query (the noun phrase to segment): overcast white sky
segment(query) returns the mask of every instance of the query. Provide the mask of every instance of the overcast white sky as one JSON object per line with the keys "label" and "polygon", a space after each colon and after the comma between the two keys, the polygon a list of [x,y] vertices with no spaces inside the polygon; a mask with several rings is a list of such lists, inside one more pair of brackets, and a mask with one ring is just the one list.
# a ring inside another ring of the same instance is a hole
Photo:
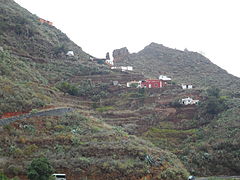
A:
{"label": "overcast white sky", "polygon": [[230,73],[240,77],[240,9],[240,0],[66,0],[14,0],[19,4],[34,14],[53,22],[55,26],[65,33],[77,44],[83,48],[83,50],[96,57],[105,57],[106,52],[112,52],[115,48],[127,47],[131,53],[139,51],[152,42],[162,44],[168,47],[175,48],[182,50],[185,48],[192,51],[202,52],[214,63],[226,70]]}

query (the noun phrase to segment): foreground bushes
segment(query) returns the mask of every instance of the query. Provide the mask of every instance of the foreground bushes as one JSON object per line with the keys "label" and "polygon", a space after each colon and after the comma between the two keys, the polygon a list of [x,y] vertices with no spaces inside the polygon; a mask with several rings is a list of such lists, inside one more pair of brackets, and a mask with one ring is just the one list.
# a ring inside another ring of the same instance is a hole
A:
{"label": "foreground bushes", "polygon": [[65,93],[67,93],[74,96],[79,96],[91,98],[94,101],[98,101],[102,98],[103,98],[107,97],[108,93],[107,89],[108,87],[109,86],[105,84],[101,84],[97,85],[88,80],[86,81],[82,81],[80,85],[77,86],[77,85],[66,82],[61,82],[56,85],[57,88],[61,91]]}

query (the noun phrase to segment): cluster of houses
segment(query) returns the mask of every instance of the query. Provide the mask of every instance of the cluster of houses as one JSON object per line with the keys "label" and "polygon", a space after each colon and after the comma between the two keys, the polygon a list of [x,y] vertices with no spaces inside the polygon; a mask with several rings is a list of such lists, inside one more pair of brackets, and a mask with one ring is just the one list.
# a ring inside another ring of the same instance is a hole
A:
{"label": "cluster of houses", "polygon": [[91,56],[90,57],[89,59],[92,61],[97,62],[99,64],[105,64],[109,66],[110,68],[110,69],[114,70],[127,71],[133,71],[133,67],[131,66],[114,66],[114,60],[110,59],[110,56],[108,52],[106,55],[106,58],[95,58]]}
{"label": "cluster of houses", "polygon": [[127,87],[131,87],[144,88],[161,88],[167,85],[171,80],[171,78],[166,77],[168,76],[161,75],[160,74],[159,79],[150,79],[138,81],[132,81],[127,83]]}
{"label": "cluster of houses", "polygon": [[[160,75],[158,79],[149,79],[138,81],[133,81],[127,82],[127,87],[144,88],[161,88],[170,84],[172,79],[164,75]],[[105,58],[102,59],[91,57],[90,58],[91,61],[95,61],[100,64],[105,64],[109,65],[112,70],[131,71],[133,71],[133,67],[131,66],[114,66],[114,61],[110,59],[109,53],[107,53]],[[181,104],[186,105],[195,105],[199,103],[199,100],[193,100],[192,98],[188,97],[187,98],[181,99],[180,102]],[[194,87],[190,84],[183,84],[181,85],[182,89],[191,89]],[[74,52],[72,51],[68,51],[66,55],[69,56],[74,56]],[[113,84],[114,86],[119,85],[118,81],[113,81]]]}
{"label": "cluster of houses", "polygon": [[180,101],[181,104],[186,105],[197,105],[199,102],[199,100],[195,100],[189,97],[182,99]]}
{"label": "cluster of houses", "polygon": [[[160,75],[158,79],[150,79],[138,81],[133,81],[127,82],[127,87],[145,88],[161,88],[170,84],[171,80],[172,79],[164,75]],[[180,101],[181,104],[186,105],[195,105],[199,103],[199,100],[195,100],[189,97],[182,99]],[[181,85],[182,89],[191,89],[194,87],[190,84],[183,84]]]}

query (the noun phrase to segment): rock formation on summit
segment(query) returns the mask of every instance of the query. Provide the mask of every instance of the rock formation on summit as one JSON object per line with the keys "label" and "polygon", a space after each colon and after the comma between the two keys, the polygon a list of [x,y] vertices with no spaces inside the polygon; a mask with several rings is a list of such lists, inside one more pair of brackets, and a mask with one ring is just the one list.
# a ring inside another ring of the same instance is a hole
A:
{"label": "rock formation on summit", "polygon": [[130,54],[127,48],[126,47],[122,47],[124,48],[116,49],[113,51],[113,55],[114,61],[119,61],[123,60]]}

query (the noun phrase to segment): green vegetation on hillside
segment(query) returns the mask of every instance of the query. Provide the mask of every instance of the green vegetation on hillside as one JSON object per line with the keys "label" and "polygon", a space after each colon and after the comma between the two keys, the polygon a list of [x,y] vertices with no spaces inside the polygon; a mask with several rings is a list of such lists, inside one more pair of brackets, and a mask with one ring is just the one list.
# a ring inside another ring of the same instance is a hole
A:
{"label": "green vegetation on hillside", "polygon": [[67,82],[61,82],[57,84],[57,88],[63,92],[75,96],[89,97],[88,98],[93,100],[94,101],[98,101],[102,99],[102,98],[106,98],[108,94],[108,89],[109,85],[107,84],[97,84],[93,83],[90,81],[82,81],[78,86],[74,84],[71,84]]}
{"label": "green vegetation on hillside", "polygon": [[49,180],[54,171],[52,166],[50,164],[46,158],[40,157],[42,158],[33,159],[33,160],[28,168],[27,172],[29,180]]}
{"label": "green vegetation on hillside", "polygon": [[[124,179],[140,179],[179,180],[186,179],[188,173],[185,166],[192,174],[201,175],[236,174],[240,171],[239,156],[240,152],[239,131],[240,104],[239,85],[240,80],[213,64],[206,58],[195,52],[175,50],[153,43],[138,53],[129,55],[125,60],[117,62],[116,64],[133,65],[135,70],[146,75],[146,78],[157,78],[162,73],[171,77],[174,81],[172,85],[159,89],[143,89],[127,88],[123,86],[110,86],[113,80],[125,82],[143,77],[135,74],[110,71],[108,66],[89,61],[89,55],[76,45],[63,33],[53,26],[39,22],[39,18],[19,6],[12,0],[0,2],[0,45],[4,50],[0,49],[0,115],[7,112],[26,111],[32,110],[34,113],[39,108],[51,103],[55,106],[70,106],[76,108],[76,112],[60,117],[49,116],[26,119],[12,123],[1,128],[0,147],[1,168],[6,175],[17,176],[24,175],[33,159],[45,155],[56,170],[68,172],[72,179],[76,179],[75,175],[91,179],[115,179],[120,177]],[[200,104],[196,106],[192,105],[188,106],[180,105],[178,100],[187,97],[200,98]],[[179,85],[183,83],[193,84],[194,90],[182,90]],[[70,50],[74,51],[75,57],[67,57],[66,52]],[[217,87],[208,89],[209,85]],[[185,168],[179,160],[184,163]],[[168,152],[173,152],[178,156]]]}
{"label": "green vegetation on hillside", "polygon": [[[239,159],[240,155],[239,150],[240,144],[238,140],[240,132],[239,128],[240,126],[239,120],[240,114],[240,99],[238,98],[224,97],[220,95],[221,93],[218,88],[209,88],[206,92],[206,97],[203,97],[197,111],[198,115],[192,117],[193,119],[187,121],[184,127],[189,129],[182,129],[178,124],[168,121],[160,122],[157,127],[149,129],[144,135],[144,137],[152,142],[157,146],[164,149],[169,150],[177,155],[182,161],[190,172],[192,174],[201,176],[214,175],[235,175],[239,172],[240,166]],[[184,118],[180,113],[176,118]],[[175,107],[178,109],[184,107]]]}
{"label": "green vegetation on hillside", "polygon": [[[83,176],[91,178],[93,174],[99,175],[99,179],[105,179],[110,176],[113,180],[115,177],[126,177],[125,179],[129,179],[128,177],[142,177],[150,175],[158,179],[168,179],[167,174],[169,174],[176,179],[182,179],[186,178],[188,174],[176,156],[168,152],[159,149],[150,143],[130,135],[118,128],[113,127],[106,124],[101,121],[94,118],[86,117],[77,112],[66,114],[66,117],[54,118],[50,117],[40,118],[33,118],[19,123],[25,123],[24,127],[16,126],[9,126],[5,128],[1,137],[1,156],[8,156],[10,161],[3,166],[4,171],[8,172],[9,167],[19,167],[16,175],[24,173],[26,168],[26,164],[34,157],[40,157],[44,154],[51,164],[56,170],[67,169],[73,173],[81,171]],[[152,158],[151,162],[146,159],[147,155]]]}
{"label": "green vegetation on hillside", "polygon": [[[51,96],[49,91],[44,88],[47,82],[47,80],[40,75],[37,71],[31,68],[29,64],[17,58],[15,58],[6,52],[0,52],[0,88],[1,86],[0,93],[0,114],[7,112],[12,112],[28,110],[35,108],[41,107],[51,102]],[[42,88],[39,86],[42,85]]]}

